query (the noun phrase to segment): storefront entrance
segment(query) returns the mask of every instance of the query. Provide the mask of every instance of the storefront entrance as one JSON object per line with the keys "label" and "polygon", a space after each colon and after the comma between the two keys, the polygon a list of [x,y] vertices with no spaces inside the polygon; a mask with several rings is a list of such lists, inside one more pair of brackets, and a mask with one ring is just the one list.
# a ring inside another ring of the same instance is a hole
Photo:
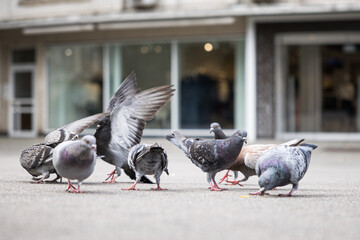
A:
{"label": "storefront entrance", "polygon": [[278,97],[278,115],[282,123],[278,127],[280,135],[295,133],[325,134],[330,133],[358,133],[360,129],[360,42],[357,42],[355,37],[345,36],[343,39],[339,34],[329,35],[309,35],[296,36],[291,35],[279,37],[277,43],[277,58],[281,64],[277,70],[277,87],[281,94]]}
{"label": "storefront entrance", "polygon": [[12,53],[10,72],[10,81],[11,85],[10,96],[11,103],[10,108],[9,134],[13,137],[32,137],[36,136],[35,109],[35,51],[32,49],[28,49],[24,50],[14,50]]}

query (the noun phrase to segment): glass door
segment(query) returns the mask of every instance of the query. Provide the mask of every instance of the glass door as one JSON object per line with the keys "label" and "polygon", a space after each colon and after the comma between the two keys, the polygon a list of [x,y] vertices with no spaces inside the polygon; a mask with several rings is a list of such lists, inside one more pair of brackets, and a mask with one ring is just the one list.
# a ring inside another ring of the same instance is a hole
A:
{"label": "glass door", "polygon": [[355,133],[360,131],[360,113],[359,109],[360,103],[360,92],[359,88],[360,84],[360,44],[344,43],[342,44],[320,44],[312,45],[308,44],[288,45],[286,51],[286,71],[283,84],[284,108],[284,118],[285,132],[340,133]]}
{"label": "glass door", "polygon": [[13,66],[11,70],[11,91],[10,120],[10,135],[13,137],[32,137],[36,136],[34,112],[35,112],[34,85],[34,78],[35,70],[34,66]]}

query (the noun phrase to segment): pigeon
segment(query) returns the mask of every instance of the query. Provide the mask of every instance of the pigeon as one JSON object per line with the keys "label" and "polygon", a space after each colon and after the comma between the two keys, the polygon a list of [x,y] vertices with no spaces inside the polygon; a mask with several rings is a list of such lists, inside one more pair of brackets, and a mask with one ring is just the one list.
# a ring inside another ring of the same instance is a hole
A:
{"label": "pigeon", "polygon": [[[219,123],[215,122],[212,122],[210,126],[210,133],[212,133],[213,131],[215,139],[226,139],[227,137],[224,132],[223,132],[221,127]],[[228,180],[230,170],[228,170],[224,177],[220,180],[219,184],[225,180]],[[234,180],[235,182],[238,177],[238,171],[233,171],[234,175]]]}
{"label": "pigeon", "polygon": [[[131,73],[123,82],[110,101],[107,111],[111,114],[99,120],[96,131],[94,135],[97,141],[97,150],[99,155],[104,155],[103,160],[110,164],[115,165],[115,170],[111,172],[105,182],[110,183],[116,182],[116,178],[121,175],[121,168],[132,179],[136,179],[135,172],[129,167],[127,159],[129,154],[129,149],[137,144],[139,144],[147,121],[152,120],[159,109],[169,101],[175,90],[172,85],[166,85],[145,90],[140,92],[136,87],[137,86],[135,73]],[[149,179],[144,176],[141,180],[146,183],[153,183]]]}
{"label": "pigeon", "polygon": [[256,173],[259,177],[259,181],[260,191],[250,194],[255,195],[264,195],[267,190],[271,190],[278,186],[284,186],[292,183],[292,190],[287,194],[279,194],[279,196],[291,196],[294,191],[298,189],[299,182],[304,176],[309,166],[311,157],[311,152],[317,148],[317,145],[303,143],[299,146],[294,147],[290,146],[279,146],[268,151],[260,157],[256,164]]}
{"label": "pigeon", "polygon": [[[94,136],[90,135],[86,135],[80,140],[66,141],[61,143],[54,149],[53,154],[53,164],[55,169],[59,175],[68,179],[68,186],[66,190],[67,191],[75,193],[82,193],[80,187],[84,179],[88,178],[93,172],[96,162],[97,157],[96,152],[96,140]],[[76,189],[73,185],[70,180],[77,180],[78,186]]]}
{"label": "pigeon", "polygon": [[44,143],[39,143],[32,146],[26,149],[21,152],[20,161],[21,166],[26,170],[33,176],[32,180],[37,183],[42,183],[46,179],[50,178],[50,174],[54,173],[58,176],[53,180],[54,182],[60,178],[61,178],[57,173],[54,168],[52,163],[52,159],[53,147],[49,146]]}
{"label": "pigeon", "polygon": [[[260,157],[269,150],[276,147],[281,146],[297,146],[301,144],[305,139],[294,139],[287,142],[280,144],[281,145],[275,144],[257,144],[247,145],[242,148],[240,153],[236,160],[227,170],[239,171],[244,175],[244,178],[240,180],[229,181],[227,179],[229,171],[225,175],[220,181],[219,183],[223,182],[225,179],[227,183],[234,185],[238,185],[243,186],[239,183],[242,182],[247,181],[250,176],[256,175],[255,168],[256,163],[259,158]],[[210,131],[214,131],[215,137],[218,136],[227,137],[222,130],[220,124],[216,123],[212,123],[210,127]]]}
{"label": "pigeon", "polygon": [[187,138],[178,131],[174,131],[170,134],[166,135],[166,139],[181,149],[192,162],[203,171],[207,173],[207,179],[210,185],[210,190],[215,191],[226,190],[219,187],[215,180],[215,176],[218,172],[229,168],[236,159],[243,145],[244,141],[246,141],[247,133],[245,130],[239,130],[230,137],[226,139],[212,140],[204,140],[193,138]]}
{"label": "pigeon", "polygon": [[44,180],[49,178],[50,174],[54,173],[58,176],[53,180],[49,182],[54,182],[61,178],[57,173],[54,168],[52,161],[53,153],[54,148],[59,144],[63,142],[77,138],[78,133],[79,134],[85,129],[109,114],[108,112],[97,114],[87,117],[81,119],[65,125],[50,132],[45,138],[44,143],[40,143],[33,145],[26,149],[21,152],[20,161],[21,166],[26,170],[33,176],[32,180],[37,183],[44,183]]}
{"label": "pigeon", "polygon": [[149,144],[138,144],[132,147],[129,153],[128,158],[128,164],[132,170],[134,170],[136,174],[136,180],[134,184],[129,188],[122,190],[136,190],[135,186],[140,180],[142,176],[147,175],[154,175],[156,180],[157,188],[151,188],[151,190],[168,190],[160,187],[160,177],[163,171],[169,176],[169,173],[167,168],[168,164],[167,153],[159,144],[156,143],[151,145]]}

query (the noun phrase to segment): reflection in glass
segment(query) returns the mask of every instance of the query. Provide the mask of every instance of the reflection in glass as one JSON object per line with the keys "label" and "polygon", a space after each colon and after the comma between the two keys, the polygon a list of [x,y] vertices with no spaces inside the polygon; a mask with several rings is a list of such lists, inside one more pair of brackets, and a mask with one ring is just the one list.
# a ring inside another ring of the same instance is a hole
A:
{"label": "reflection in glass", "polygon": [[[110,51],[111,58],[110,63],[110,69],[111,95],[117,89],[120,84],[122,79],[129,75],[133,71],[135,72],[137,77],[138,87],[143,90],[162,85],[166,85],[170,84],[170,44],[138,44],[136,45],[125,45],[121,46],[117,45],[111,46]],[[170,128],[170,104],[167,104],[158,112],[153,120],[147,123],[146,128],[160,129],[165,128]]]}
{"label": "reflection in glass", "polygon": [[69,46],[54,46],[48,48],[48,53],[49,105],[49,128],[56,128],[73,121],[103,111],[102,100],[103,77],[102,56],[102,46],[92,45],[73,45]]}
{"label": "reflection in glass", "polygon": [[180,56],[181,104],[181,115],[180,124],[181,128],[209,128],[210,122],[219,122],[223,128],[234,128],[234,54],[235,50],[234,43],[230,42],[220,42],[200,43],[186,43],[180,44],[179,52]]}
{"label": "reflection in glass", "polygon": [[312,46],[298,45],[288,47],[288,70],[286,82],[286,130],[290,132],[356,132],[360,130],[359,113],[358,109],[360,100],[358,92],[360,77],[360,71],[358,67],[360,64],[360,49],[359,45],[316,45]]}

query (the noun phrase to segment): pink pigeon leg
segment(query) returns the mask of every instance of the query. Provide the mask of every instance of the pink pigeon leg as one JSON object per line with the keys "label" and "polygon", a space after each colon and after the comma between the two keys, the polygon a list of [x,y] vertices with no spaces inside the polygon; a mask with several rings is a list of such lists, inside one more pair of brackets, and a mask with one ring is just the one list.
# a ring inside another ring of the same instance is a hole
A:
{"label": "pink pigeon leg", "polygon": [[220,185],[223,181],[227,180],[225,181],[227,181],[229,176],[232,176],[230,175],[229,174],[230,170],[228,170],[223,177],[223,179],[222,177],[220,181],[219,182]]}
{"label": "pink pigeon leg", "polygon": [[[115,177],[116,171],[116,169],[114,170],[110,173],[109,172],[108,176],[103,183],[117,183],[116,180],[117,177]],[[111,180],[108,180],[109,179]]]}
{"label": "pink pigeon leg", "polygon": [[139,190],[134,187],[136,186],[138,182],[136,182],[129,188],[121,189],[124,190]]}
{"label": "pink pigeon leg", "polygon": [[286,197],[291,197],[293,192],[294,192],[294,189],[290,189],[292,190],[287,194],[280,194],[277,196]]}
{"label": "pink pigeon leg", "polygon": [[165,188],[161,188],[159,184],[157,184],[157,188],[151,188],[151,190],[161,191],[164,190],[169,190]]}
{"label": "pink pigeon leg", "polygon": [[215,174],[213,174],[211,178],[212,180],[213,185],[212,183],[210,189],[212,191],[219,191],[228,190],[225,188],[220,188],[217,184],[215,180]]}
{"label": "pink pigeon leg", "polygon": [[265,193],[265,191],[261,190],[260,191],[252,193],[249,194],[252,195],[262,195],[260,196],[267,195],[271,195],[269,193]]}
{"label": "pink pigeon leg", "polygon": [[71,192],[76,189],[72,184],[68,178],[68,186],[66,190],[66,191],[70,191]]}

